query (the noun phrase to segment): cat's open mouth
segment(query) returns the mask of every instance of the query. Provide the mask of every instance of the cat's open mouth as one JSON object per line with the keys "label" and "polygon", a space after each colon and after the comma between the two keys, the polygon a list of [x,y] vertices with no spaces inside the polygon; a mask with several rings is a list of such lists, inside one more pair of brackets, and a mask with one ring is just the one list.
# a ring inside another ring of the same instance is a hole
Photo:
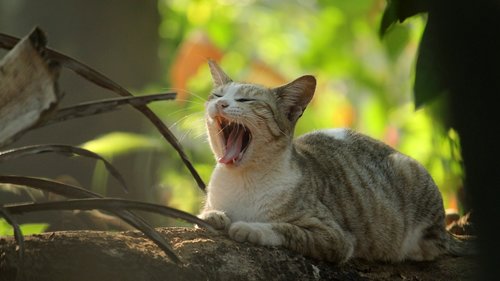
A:
{"label": "cat's open mouth", "polygon": [[220,135],[223,139],[222,142],[224,145],[224,155],[218,159],[218,163],[231,164],[236,164],[240,162],[244,155],[250,143],[252,137],[250,132],[248,128],[241,124],[236,123],[219,116],[215,119],[219,125],[222,132]]}

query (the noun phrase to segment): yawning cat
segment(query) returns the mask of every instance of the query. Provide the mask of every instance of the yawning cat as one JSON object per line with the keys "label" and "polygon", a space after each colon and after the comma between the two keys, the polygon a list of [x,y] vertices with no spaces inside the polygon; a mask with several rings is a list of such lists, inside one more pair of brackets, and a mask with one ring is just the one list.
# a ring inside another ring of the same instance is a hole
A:
{"label": "yawning cat", "polygon": [[286,85],[275,88],[268,88],[258,85],[233,82],[214,61],[208,61],[214,84],[214,88],[206,104],[206,124],[211,148],[218,162],[208,184],[206,203],[200,216],[216,228],[227,232],[231,238],[237,241],[247,241],[258,245],[283,246],[308,256],[341,264],[354,256],[371,260],[400,261],[407,259],[416,260],[430,260],[444,253],[460,254],[463,244],[445,230],[443,202],[439,191],[427,171],[415,161],[381,142],[348,129],[335,129],[316,131],[292,140],[295,124],[312,98],[317,83],[313,76],[303,76]]}

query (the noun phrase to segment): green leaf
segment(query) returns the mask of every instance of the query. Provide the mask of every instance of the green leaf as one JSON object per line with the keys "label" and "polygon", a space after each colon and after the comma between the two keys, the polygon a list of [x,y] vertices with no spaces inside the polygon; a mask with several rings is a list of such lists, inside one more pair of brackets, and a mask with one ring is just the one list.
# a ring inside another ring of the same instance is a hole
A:
{"label": "green leaf", "polygon": [[398,21],[401,23],[408,18],[417,14],[421,13],[428,12],[429,8],[429,0],[387,0],[387,5],[385,9],[382,17],[381,24],[379,31],[380,37],[383,37],[391,26]]}
{"label": "green leaf", "polygon": [[82,144],[81,147],[89,150],[103,156],[111,157],[128,153],[139,150],[148,149],[161,149],[162,145],[156,138],[148,137],[144,135],[124,132],[112,132]]}
{"label": "green leaf", "polygon": [[138,219],[133,213],[126,211],[131,209],[156,213],[190,222],[206,228],[211,231],[215,231],[208,223],[188,213],[176,209],[161,205],[122,199],[95,198],[85,199],[71,199],[64,201],[59,201],[40,203],[23,203],[9,204],[2,207],[9,213],[14,214],[20,214],[24,213],[51,210],[73,210],[77,209],[84,210],[100,209],[109,211],[117,215],[125,221],[140,230],[164,251],[174,262],[179,263],[180,261],[167,240],[159,233],[142,219]]}
{"label": "green leaf", "polygon": [[15,187],[18,188],[22,186],[54,193],[63,196],[70,198],[102,197],[101,195],[80,187],[75,186],[51,180],[33,177],[21,176],[8,176],[0,175],[0,183],[6,183],[11,184]]}
{"label": "green leaf", "polygon": [[9,150],[4,151],[0,151],[0,162],[18,158],[30,155],[38,154],[43,153],[57,153],[71,156],[75,155],[92,158],[103,162],[105,167],[110,174],[118,180],[126,192],[128,192],[128,188],[126,183],[122,176],[114,166],[109,162],[105,159],[99,155],[91,151],[81,148],[67,145],[57,144],[46,144],[42,145],[36,145],[26,146]]}
{"label": "green leaf", "polygon": [[438,57],[435,51],[431,46],[435,46],[435,43],[431,42],[436,38],[434,34],[432,22],[429,22],[425,29],[419,48],[419,52],[416,65],[416,69],[414,87],[414,94],[415,106],[417,109],[425,104],[429,103],[445,92],[446,88],[442,80],[442,74],[445,72],[439,62]]}
{"label": "green leaf", "polygon": [[20,225],[22,231],[24,235],[29,235],[41,233],[43,232],[48,228],[49,224],[47,223],[34,223],[32,224],[24,224]]}
{"label": "green leaf", "polygon": [[[122,96],[127,97],[133,96],[129,91],[99,72],[84,64],[68,56],[48,48],[44,48],[44,51],[48,58],[57,62],[89,81],[101,87],[112,91]],[[157,115],[146,106],[138,104],[139,105],[133,105],[135,109],[142,113],[156,128],[161,134],[171,145],[177,152],[183,162],[188,169],[201,190],[205,190],[205,184],[195,169],[185,153],[179,141]],[[0,48],[12,49],[19,40],[19,39],[12,36],[0,33]]]}
{"label": "green leaf", "polygon": [[386,2],[388,2],[386,7],[383,13],[380,27],[379,32],[380,37],[383,37],[391,26],[395,23],[396,23],[398,19],[397,10],[397,6],[398,0],[389,0]]}
{"label": "green leaf", "polygon": [[407,27],[398,25],[393,28],[390,32],[385,35],[384,40],[387,47],[387,51],[389,56],[392,60],[396,60],[407,45],[410,38],[410,31]]}
{"label": "green leaf", "polygon": [[[10,206],[0,206],[0,215],[3,215],[12,225],[16,231],[16,240],[21,249],[23,244],[22,234],[17,225],[10,216],[10,210],[18,211],[18,213],[44,210],[77,209],[84,209],[84,210],[101,208],[110,211],[123,220],[141,231],[161,248],[170,257],[177,263],[179,260],[171,248],[168,242],[151,226],[140,217],[131,212],[118,208],[126,205],[137,208],[153,209],[153,211],[194,222],[201,226],[208,226],[208,224],[189,214],[167,207],[153,205],[146,203],[117,199],[107,199],[93,192],[77,187],[53,181],[36,178],[11,176],[0,176],[0,182],[18,185],[24,185],[30,188],[34,188],[52,192],[71,198],[87,198],[87,200],[81,201],[75,199],[71,199],[67,201],[60,201],[44,203],[26,203],[12,204]],[[87,197],[100,197],[88,199]],[[103,199],[96,201],[91,199]]]}
{"label": "green leaf", "polygon": [[166,100],[171,100],[175,99],[176,95],[175,93],[164,93],[160,94],[156,94],[137,96],[131,96],[105,99],[82,103],[57,110],[49,119],[44,122],[39,124],[39,127],[48,125],[59,122],[70,120],[76,118],[80,118],[104,113],[116,110],[122,106],[126,105],[137,106],[143,106],[152,102]]}
{"label": "green leaf", "polygon": [[11,213],[2,206],[0,206],[0,216],[4,218],[0,220],[0,234],[10,227],[11,231],[7,234],[13,233],[16,242],[19,248],[18,250],[19,264],[23,263],[25,247],[24,246],[24,239],[23,232],[16,220],[11,214]]}

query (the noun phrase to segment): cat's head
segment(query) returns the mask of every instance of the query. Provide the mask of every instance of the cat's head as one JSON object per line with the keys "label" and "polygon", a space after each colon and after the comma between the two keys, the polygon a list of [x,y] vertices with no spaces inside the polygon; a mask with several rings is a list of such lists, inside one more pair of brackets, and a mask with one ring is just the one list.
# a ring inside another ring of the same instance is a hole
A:
{"label": "cat's head", "polygon": [[209,60],[209,64],[214,86],[206,104],[206,123],[208,131],[210,144],[218,162],[237,167],[252,163],[256,164],[280,152],[291,144],[295,124],[312,98],[315,90],[316,82],[315,78],[309,75],[301,77],[285,85],[274,88],[267,88],[259,85],[233,82],[215,62]]}

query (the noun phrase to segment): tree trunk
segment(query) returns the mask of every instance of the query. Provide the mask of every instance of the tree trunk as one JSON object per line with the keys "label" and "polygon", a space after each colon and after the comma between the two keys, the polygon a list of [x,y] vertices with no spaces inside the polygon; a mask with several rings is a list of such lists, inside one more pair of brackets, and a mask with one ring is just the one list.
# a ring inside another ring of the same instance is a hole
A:
{"label": "tree trunk", "polygon": [[84,231],[51,232],[26,237],[26,251],[23,265],[19,265],[14,238],[0,238],[0,280],[16,280],[17,265],[20,269],[19,280],[55,281],[60,280],[219,280],[448,280],[473,280],[476,264],[472,257],[451,257],[445,256],[433,262],[409,262],[394,264],[356,260],[340,266],[307,258],[282,248],[262,247],[235,242],[220,234],[213,234],[201,229],[168,227],[158,229],[171,243],[183,263],[176,264],[169,260],[159,248],[136,231],[116,232]]}

